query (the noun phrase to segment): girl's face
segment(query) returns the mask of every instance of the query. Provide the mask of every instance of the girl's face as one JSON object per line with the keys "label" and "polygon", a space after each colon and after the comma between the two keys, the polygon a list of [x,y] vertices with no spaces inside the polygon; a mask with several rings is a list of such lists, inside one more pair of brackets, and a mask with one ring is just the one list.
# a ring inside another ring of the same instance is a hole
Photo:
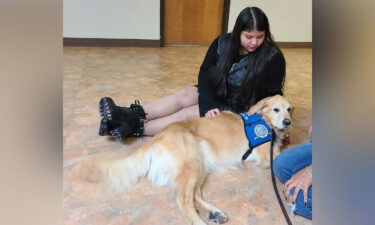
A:
{"label": "girl's face", "polygon": [[265,38],[265,31],[259,31],[255,29],[254,29],[250,31],[242,31],[240,35],[240,39],[242,48],[240,49],[240,53],[241,55],[249,53],[254,51],[260,46],[261,46]]}

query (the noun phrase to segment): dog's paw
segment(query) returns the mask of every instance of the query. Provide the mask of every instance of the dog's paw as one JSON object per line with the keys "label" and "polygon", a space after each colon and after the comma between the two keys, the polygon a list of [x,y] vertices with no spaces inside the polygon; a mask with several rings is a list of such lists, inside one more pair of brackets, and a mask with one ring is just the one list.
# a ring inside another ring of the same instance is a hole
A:
{"label": "dog's paw", "polygon": [[225,223],[228,219],[226,215],[222,212],[218,211],[214,212],[210,211],[208,217],[209,220],[215,223],[221,224]]}

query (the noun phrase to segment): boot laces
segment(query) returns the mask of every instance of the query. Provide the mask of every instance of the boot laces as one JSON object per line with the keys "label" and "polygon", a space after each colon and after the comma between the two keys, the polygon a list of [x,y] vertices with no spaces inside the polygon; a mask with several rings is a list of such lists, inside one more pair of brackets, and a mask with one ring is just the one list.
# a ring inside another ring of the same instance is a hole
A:
{"label": "boot laces", "polygon": [[143,111],[144,117],[141,114],[139,117],[139,123],[140,123],[138,128],[137,128],[133,134],[133,136],[140,137],[143,139],[144,123],[146,121],[145,116],[146,118],[147,113],[145,113],[143,108],[140,104],[139,100],[135,100],[134,104],[131,104],[130,108],[129,109],[133,111]]}
{"label": "boot laces", "polygon": [[135,102],[133,105],[132,103],[129,109],[133,111],[138,110],[140,110],[142,107],[140,104],[139,100],[135,100]]}

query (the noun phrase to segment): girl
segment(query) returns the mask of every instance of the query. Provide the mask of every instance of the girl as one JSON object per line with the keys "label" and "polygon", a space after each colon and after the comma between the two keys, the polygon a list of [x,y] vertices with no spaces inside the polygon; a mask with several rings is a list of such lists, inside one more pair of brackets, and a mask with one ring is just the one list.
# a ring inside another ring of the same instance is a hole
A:
{"label": "girl", "polygon": [[220,35],[210,45],[200,69],[198,77],[198,85],[189,87],[171,95],[167,96],[143,106],[137,101],[129,107],[118,107],[110,97],[102,97],[99,103],[99,108],[102,118],[99,130],[99,135],[110,135],[118,140],[122,140],[129,136],[154,135],[163,128],[173,122],[204,117],[213,118],[224,110],[240,113],[246,111],[260,99],[278,94],[282,95],[285,76],[285,60],[283,54],[274,41],[269,26],[267,17],[263,11],[256,7],[247,7],[241,11],[237,19],[232,33]]}

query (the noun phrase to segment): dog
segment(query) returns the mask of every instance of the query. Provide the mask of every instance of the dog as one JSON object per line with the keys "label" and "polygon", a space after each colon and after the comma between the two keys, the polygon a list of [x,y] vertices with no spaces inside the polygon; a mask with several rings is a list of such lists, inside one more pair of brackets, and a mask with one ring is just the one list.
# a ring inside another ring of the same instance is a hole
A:
{"label": "dog", "polygon": [[[135,184],[140,176],[147,176],[156,185],[161,185],[173,184],[177,189],[177,204],[193,225],[203,225],[207,224],[198,215],[197,210],[206,215],[208,220],[217,223],[224,223],[229,219],[221,210],[203,200],[201,190],[206,176],[210,173],[241,164],[243,154],[249,149],[249,144],[244,131],[244,125],[241,116],[231,112],[224,111],[213,119],[203,118],[178,122],[170,124],[142,146],[125,158],[119,159],[90,159],[80,164],[75,171],[76,176],[93,181],[102,181],[106,186],[110,186],[114,191],[121,191]],[[276,138],[274,145],[275,156],[280,153],[281,142],[291,125],[291,104],[279,94],[262,100],[249,109],[248,114],[261,114],[269,126],[275,130]],[[269,168],[270,164],[269,153],[270,141],[255,148],[247,159],[265,168]]]}

